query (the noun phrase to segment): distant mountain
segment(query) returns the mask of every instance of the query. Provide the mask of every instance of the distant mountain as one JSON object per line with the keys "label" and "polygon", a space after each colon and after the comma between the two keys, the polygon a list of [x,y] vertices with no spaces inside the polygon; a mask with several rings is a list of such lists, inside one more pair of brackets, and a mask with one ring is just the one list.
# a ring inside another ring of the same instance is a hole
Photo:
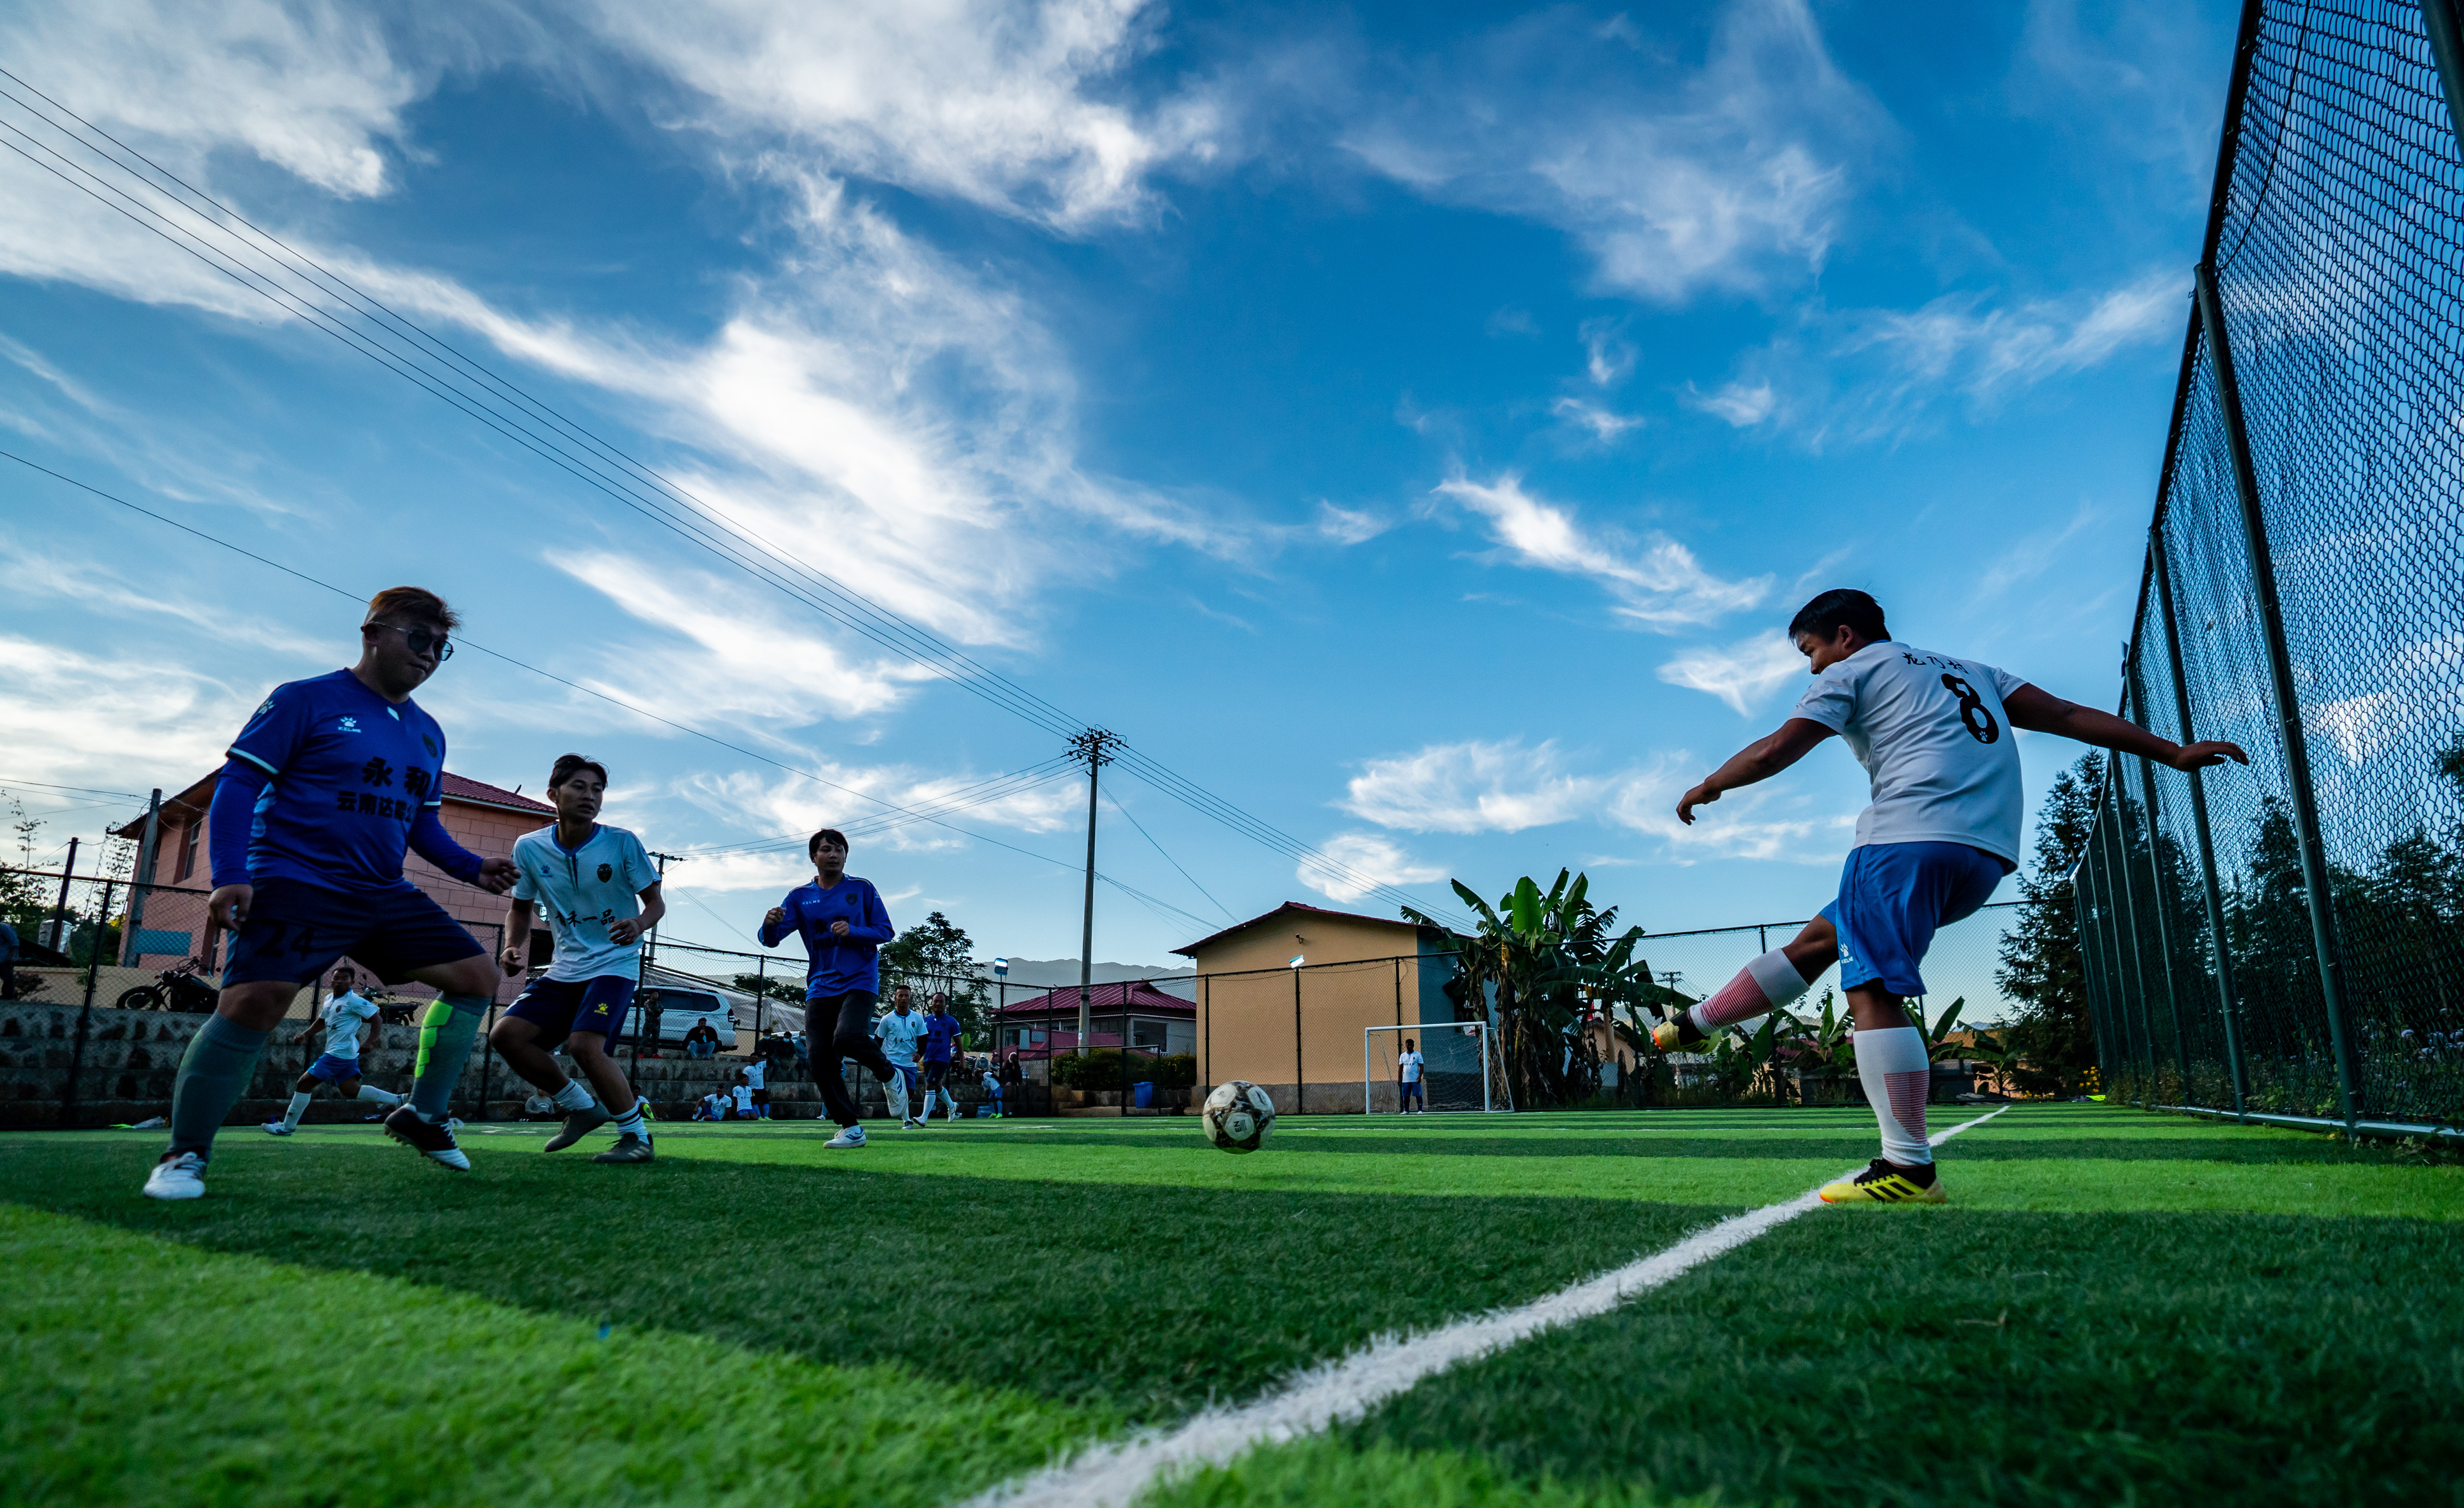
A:
{"label": "distant mountain", "polygon": [[[1079,983],[1080,961],[1073,958],[1042,960],[1009,957],[1007,983],[1012,986],[1045,989]],[[1098,960],[1091,969],[1091,983],[1108,983],[1188,973],[1188,966],[1171,967],[1131,965]],[[994,980],[988,962],[981,966],[981,976],[988,981]]]}

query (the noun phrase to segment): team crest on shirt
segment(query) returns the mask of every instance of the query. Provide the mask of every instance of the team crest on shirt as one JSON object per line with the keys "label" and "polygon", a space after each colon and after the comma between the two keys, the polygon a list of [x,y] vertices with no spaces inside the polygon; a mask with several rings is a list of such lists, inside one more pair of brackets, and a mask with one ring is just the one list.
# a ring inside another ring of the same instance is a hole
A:
{"label": "team crest on shirt", "polygon": [[345,715],[339,718],[337,722],[338,731],[345,732],[356,732],[361,731],[355,716]]}
{"label": "team crest on shirt", "polygon": [[429,733],[422,732],[422,742],[429,755],[433,757],[439,756],[441,753],[434,737]]}
{"label": "team crest on shirt", "polygon": [[600,882],[605,883],[611,881],[613,871],[611,863],[603,863],[597,866],[597,877]]}

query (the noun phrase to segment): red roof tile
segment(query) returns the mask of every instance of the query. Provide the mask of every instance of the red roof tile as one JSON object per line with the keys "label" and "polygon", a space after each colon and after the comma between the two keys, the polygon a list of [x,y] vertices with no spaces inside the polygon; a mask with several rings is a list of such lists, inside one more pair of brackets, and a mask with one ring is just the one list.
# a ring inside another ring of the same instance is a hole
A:
{"label": "red roof tile", "polygon": [[554,819],[556,814],[553,806],[501,788],[447,772],[442,776],[441,792],[445,798]]}
{"label": "red roof tile", "polygon": [[1191,944],[1169,951],[1175,953],[1189,955],[1211,943],[1242,931],[1288,911],[1296,911],[1331,916],[1417,930],[1419,925],[1398,919],[1341,911],[1288,900],[1274,909],[1219,931]]}

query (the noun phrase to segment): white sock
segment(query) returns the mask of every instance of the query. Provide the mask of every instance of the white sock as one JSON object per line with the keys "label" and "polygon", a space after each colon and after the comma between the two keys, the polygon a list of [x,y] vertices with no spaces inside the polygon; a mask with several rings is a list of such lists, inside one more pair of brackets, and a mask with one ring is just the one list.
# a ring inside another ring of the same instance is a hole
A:
{"label": "white sock", "polygon": [[1884,1159],[1903,1167],[1928,1166],[1933,1162],[1925,1126],[1925,1103],[1930,1082],[1929,1059],[1925,1038],[1917,1027],[1857,1031],[1853,1043],[1859,1081],[1879,1122]]}
{"label": "white sock", "polygon": [[399,1104],[402,1097],[390,1093],[375,1086],[363,1082],[356,1094],[358,1100],[390,1107]]}
{"label": "white sock", "polygon": [[1707,1035],[1756,1018],[1803,995],[1809,987],[1782,950],[1774,949],[1752,959],[1741,973],[1714,994],[1691,1008],[1691,1018],[1696,1029]]}
{"label": "white sock", "polygon": [[888,1106],[893,1116],[903,1123],[911,1119],[909,1103],[904,1075],[893,1069],[892,1075],[885,1082],[885,1090]]}
{"label": "white sock", "polygon": [[550,1097],[559,1107],[571,1111],[579,1111],[592,1107],[595,1102],[589,1091],[577,1081],[569,1080]]}
{"label": "white sock", "polygon": [[287,1128],[296,1129],[312,1099],[312,1092],[294,1091],[283,1123]]}
{"label": "white sock", "polygon": [[632,1107],[615,1119],[612,1128],[619,1137],[629,1134],[648,1139],[649,1134],[647,1127],[642,1103],[637,1098]]}

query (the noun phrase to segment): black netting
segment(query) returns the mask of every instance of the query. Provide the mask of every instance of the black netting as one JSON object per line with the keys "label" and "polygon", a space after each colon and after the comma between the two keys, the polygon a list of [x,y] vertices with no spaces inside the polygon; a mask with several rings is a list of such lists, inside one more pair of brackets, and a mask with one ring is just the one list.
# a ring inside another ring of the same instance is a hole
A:
{"label": "black netting", "polygon": [[[2190,776],[2120,758],[2081,875],[2083,930],[2108,1085],[2126,1097],[2319,1116],[2424,1122],[2464,1112],[2464,221],[2455,128],[2416,4],[2264,5],[2236,120],[2228,123],[2229,188],[2211,236],[2213,280],[2246,434],[2263,540],[2247,524],[2218,375],[2216,331],[2197,331],[2157,512],[2156,548],[2123,701],[2127,713],[2170,738],[2229,738],[2250,751],[2252,765]],[[2261,573],[2272,573],[2301,738],[2288,740],[2278,714]],[[2312,915],[2311,872],[2323,875],[2328,915]],[[2306,832],[2296,782],[2304,780],[2317,811]],[[2201,800],[2213,862],[2201,850]]]}

